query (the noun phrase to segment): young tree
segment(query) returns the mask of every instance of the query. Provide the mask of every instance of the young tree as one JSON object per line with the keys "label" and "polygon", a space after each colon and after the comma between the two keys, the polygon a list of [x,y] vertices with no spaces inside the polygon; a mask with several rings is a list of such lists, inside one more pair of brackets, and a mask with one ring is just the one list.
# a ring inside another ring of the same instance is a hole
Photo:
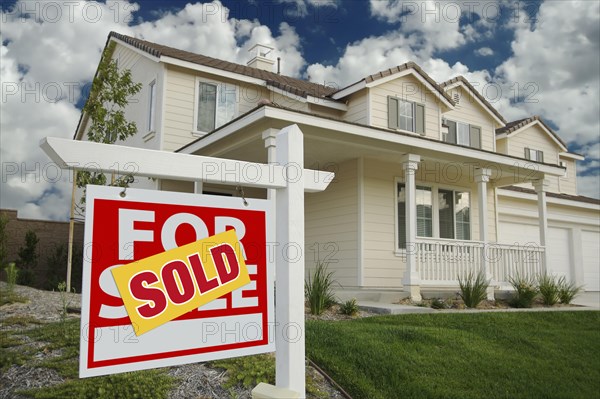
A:
{"label": "young tree", "polygon": [[[89,96],[83,109],[83,113],[89,118],[90,123],[87,135],[89,141],[107,144],[112,144],[119,140],[123,141],[132,136],[138,131],[135,121],[128,121],[125,117],[125,110],[130,98],[136,95],[141,90],[142,84],[133,82],[130,69],[119,71],[117,63],[111,58],[116,45],[113,41],[105,48],[95,76]],[[106,175],[100,172],[81,171],[77,173],[76,180],[77,187],[84,188],[88,184],[105,185],[107,181]],[[133,180],[131,174],[111,179],[110,185],[124,187],[128,186]],[[80,201],[81,205],[85,203],[85,192]]]}
{"label": "young tree", "polygon": [[[130,70],[119,71],[117,63],[111,59],[117,43],[111,42],[104,50],[95,76],[89,96],[83,109],[83,113],[88,117],[90,122],[87,137],[89,141],[107,144],[112,144],[119,140],[123,141],[137,133],[137,127],[135,121],[128,121],[125,117],[125,110],[130,98],[136,95],[142,88],[141,83],[135,83],[132,79]],[[79,171],[75,173],[71,211],[67,265],[67,290],[71,291],[71,275],[73,252],[73,237],[75,205],[75,185],[84,190],[76,210],[80,215],[84,213],[85,195],[85,188],[87,184],[104,185],[108,182],[105,174],[100,172]],[[127,187],[133,180],[133,176],[129,174],[124,176],[112,177],[110,185],[114,186]]]}

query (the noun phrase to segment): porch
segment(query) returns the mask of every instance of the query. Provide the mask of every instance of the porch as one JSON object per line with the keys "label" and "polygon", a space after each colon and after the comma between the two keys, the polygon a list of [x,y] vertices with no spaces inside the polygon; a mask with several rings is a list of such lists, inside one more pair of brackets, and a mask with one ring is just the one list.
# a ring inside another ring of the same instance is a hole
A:
{"label": "porch", "polygon": [[[484,270],[493,287],[506,288],[509,277],[517,273],[536,274],[543,271],[548,263],[545,249],[547,232],[544,176],[559,175],[564,172],[557,166],[538,164],[492,152],[450,144],[413,135],[401,134],[267,107],[214,133],[207,139],[185,149],[188,153],[262,162],[276,162],[273,138],[279,128],[296,122],[304,134],[304,166],[335,172],[335,179],[325,192],[305,196],[305,256],[307,274],[318,263],[327,263],[339,285],[346,291],[409,292],[413,299],[420,300],[422,290],[458,287],[457,277],[464,272]],[[496,188],[524,182],[536,182],[539,216],[539,236],[531,238],[541,244],[535,247],[523,242],[516,245],[498,244],[498,233]],[[459,194],[468,199],[468,219],[464,219],[462,231],[458,233],[456,209],[452,210],[451,227],[443,227],[441,196],[452,195],[455,200]],[[419,233],[417,190],[427,190],[431,198],[429,229]],[[399,184],[403,186],[403,208],[398,210]],[[246,190],[246,195],[264,197],[268,194]],[[214,191],[212,187],[205,186],[204,191]]]}

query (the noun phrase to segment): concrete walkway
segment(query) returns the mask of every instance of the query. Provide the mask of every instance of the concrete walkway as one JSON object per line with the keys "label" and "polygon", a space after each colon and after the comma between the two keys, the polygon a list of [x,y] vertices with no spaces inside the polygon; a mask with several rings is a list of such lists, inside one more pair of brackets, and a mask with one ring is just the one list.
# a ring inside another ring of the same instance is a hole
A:
{"label": "concrete walkway", "polygon": [[523,308],[489,309],[448,309],[438,310],[427,307],[422,307],[414,305],[405,305],[371,301],[358,301],[357,303],[360,309],[380,314],[393,314],[436,313],[470,313],[493,312],[533,312],[556,311],[579,311],[600,310],[600,292],[586,292],[579,295],[572,303],[578,306],[564,307],[560,306],[554,307]]}

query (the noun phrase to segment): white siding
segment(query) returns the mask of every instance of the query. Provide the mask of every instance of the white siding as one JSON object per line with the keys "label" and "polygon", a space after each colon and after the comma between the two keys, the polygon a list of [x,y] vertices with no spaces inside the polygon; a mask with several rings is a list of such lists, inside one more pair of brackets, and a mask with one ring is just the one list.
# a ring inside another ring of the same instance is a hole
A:
{"label": "white siding", "polygon": [[427,137],[436,139],[440,138],[441,121],[438,100],[430,91],[415,78],[411,75],[407,75],[372,88],[370,89],[371,105],[371,125],[388,129],[388,96],[396,96],[405,100],[419,103],[425,105],[425,132]]}
{"label": "white siding", "polygon": [[[537,150],[543,151],[544,163],[555,164],[559,164],[559,153],[560,149],[558,146],[538,124],[534,124],[523,131],[515,135],[508,138],[509,144],[509,155],[524,158],[525,156],[525,148],[529,148]],[[549,183],[548,191],[559,192],[558,181],[558,177],[549,176],[547,179]],[[523,187],[532,188],[531,184],[522,184]]]}
{"label": "white siding", "polygon": [[567,177],[559,177],[559,191],[566,194],[577,195],[577,182],[576,161],[572,159],[560,158],[560,162],[561,161],[566,163],[567,171]]}
{"label": "white siding", "polygon": [[[343,120],[355,123],[358,123],[367,125],[369,124],[368,117],[368,89],[365,88],[358,92],[352,95],[348,100],[348,109],[343,116]],[[385,126],[387,128],[387,121]],[[387,113],[387,107],[386,110]]]}
{"label": "white siding", "polygon": [[494,151],[495,129],[495,123],[493,117],[471,96],[465,90],[462,86],[458,86],[446,92],[453,98],[456,93],[460,99],[454,110],[443,113],[443,117],[453,121],[467,123],[481,128],[481,141],[482,149],[490,151]]}
{"label": "white siding", "polygon": [[[125,112],[125,116],[127,120],[136,122],[138,132],[133,136],[120,144],[135,147],[151,149],[160,149],[161,133],[161,116],[159,111],[162,104],[162,93],[164,86],[162,67],[161,65],[121,45],[117,45],[112,59],[118,59],[118,66],[121,71],[128,69],[131,71],[132,80],[137,83],[141,83],[142,87],[140,91],[134,98],[130,100]],[[148,124],[149,112],[149,83],[156,80],[155,102],[155,134],[149,136]]]}
{"label": "white siding", "polygon": [[305,238],[306,262],[307,275],[312,272],[317,262],[324,262],[328,264],[328,270],[333,272],[335,280],[345,287],[356,287],[358,283],[358,205],[357,160],[343,162],[336,171],[335,179],[324,192],[305,195],[306,234]]}

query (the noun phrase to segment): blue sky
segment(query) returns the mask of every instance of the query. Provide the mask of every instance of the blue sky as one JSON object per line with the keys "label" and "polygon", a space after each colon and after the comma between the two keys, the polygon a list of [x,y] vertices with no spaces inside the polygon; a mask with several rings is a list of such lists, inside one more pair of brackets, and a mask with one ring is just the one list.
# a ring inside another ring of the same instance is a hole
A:
{"label": "blue sky", "polygon": [[579,162],[579,194],[600,198],[600,1],[536,1],[520,2],[508,0],[383,1],[299,0],[186,2],[182,1],[97,2],[91,1],[36,1],[2,2],[1,47],[2,105],[0,127],[2,174],[0,185],[0,207],[19,210],[22,217],[65,219],[70,198],[69,174],[65,172],[59,179],[49,177],[52,168],[37,146],[39,139],[46,136],[72,137],[85,95],[108,34],[112,30],[183,49],[244,64],[249,56],[247,50],[257,42],[271,45],[282,59],[284,74],[321,83],[344,86],[367,75],[409,61],[415,61],[436,80],[443,81],[462,74],[510,121],[537,114],[552,126],[569,145],[570,149],[586,156],[586,162]]}

